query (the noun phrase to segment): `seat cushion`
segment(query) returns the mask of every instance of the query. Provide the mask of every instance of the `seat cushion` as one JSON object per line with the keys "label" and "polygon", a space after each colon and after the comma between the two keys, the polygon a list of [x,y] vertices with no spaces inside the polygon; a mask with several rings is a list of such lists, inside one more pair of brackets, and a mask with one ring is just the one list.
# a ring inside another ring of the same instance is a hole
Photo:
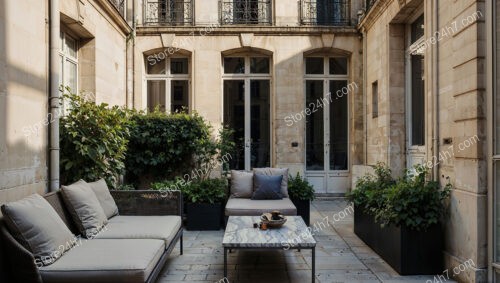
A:
{"label": "seat cushion", "polygon": [[87,182],[81,180],[69,186],[62,186],[62,195],[67,208],[82,235],[87,238],[92,238],[101,230],[103,226],[107,224],[108,220],[102,207],[96,195]]}
{"label": "seat cushion", "polygon": [[274,210],[278,210],[284,215],[292,216],[298,214],[295,206],[289,198],[285,198],[278,200],[257,200],[238,198],[230,198],[227,203],[225,209],[225,216],[259,216],[266,212],[270,212]]}
{"label": "seat cushion", "polygon": [[73,246],[75,237],[54,209],[44,198],[37,194],[35,194],[18,201],[5,204],[1,208],[4,218],[7,227],[15,239],[28,250],[34,254],[36,266],[46,265],[50,264],[59,258],[65,252]]}
{"label": "seat cushion", "polygon": [[104,179],[101,179],[95,182],[88,183],[89,185],[96,195],[100,204],[104,211],[107,218],[109,219],[114,216],[118,215],[118,208],[114,200],[109,191],[109,189]]}
{"label": "seat cushion", "polygon": [[151,239],[96,239],[88,240],[84,239],[65,254],[57,261],[51,265],[40,268],[40,273],[44,283],[86,283],[91,282],[95,283],[114,282],[132,283],[139,282],[143,283],[147,280],[164,252],[165,246],[163,241]]}
{"label": "seat cushion", "polygon": [[181,216],[123,216],[119,215],[110,219],[105,229],[101,230],[101,232],[96,235],[95,239],[157,239],[165,241],[165,245],[167,248],[180,228],[181,226]]}

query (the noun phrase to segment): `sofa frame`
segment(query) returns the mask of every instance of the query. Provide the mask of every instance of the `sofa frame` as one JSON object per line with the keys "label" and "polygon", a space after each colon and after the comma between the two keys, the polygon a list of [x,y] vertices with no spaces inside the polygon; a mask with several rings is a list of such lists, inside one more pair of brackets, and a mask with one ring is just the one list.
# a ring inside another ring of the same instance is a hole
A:
{"label": "sofa frame", "polygon": [[[131,191],[111,190],[111,194],[115,200],[121,215],[149,216],[158,215],[178,215],[182,217],[183,207],[182,195],[180,191],[129,190]],[[0,219],[0,232],[2,239],[5,255],[3,255],[7,271],[11,271],[11,274],[7,274],[7,282],[39,283],[43,283],[42,278],[36,265],[34,256],[12,236],[6,227],[2,216]],[[76,235],[80,235],[63,201],[61,191],[49,193],[43,196],[52,206],[67,226]],[[152,283],[156,281],[169,256],[179,241],[180,243],[180,254],[183,255],[183,228],[181,226],[173,239],[163,253],[146,282],[147,283]]]}

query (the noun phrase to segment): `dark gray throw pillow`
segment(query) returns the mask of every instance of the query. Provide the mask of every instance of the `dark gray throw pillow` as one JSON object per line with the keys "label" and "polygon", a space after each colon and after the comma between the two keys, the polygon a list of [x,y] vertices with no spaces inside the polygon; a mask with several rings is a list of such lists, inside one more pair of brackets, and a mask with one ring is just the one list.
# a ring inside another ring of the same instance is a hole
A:
{"label": "dark gray throw pillow", "polygon": [[254,174],[254,192],[252,196],[252,200],[269,200],[282,199],[283,197],[281,190],[281,184],[283,176],[279,175],[280,176],[273,176]]}

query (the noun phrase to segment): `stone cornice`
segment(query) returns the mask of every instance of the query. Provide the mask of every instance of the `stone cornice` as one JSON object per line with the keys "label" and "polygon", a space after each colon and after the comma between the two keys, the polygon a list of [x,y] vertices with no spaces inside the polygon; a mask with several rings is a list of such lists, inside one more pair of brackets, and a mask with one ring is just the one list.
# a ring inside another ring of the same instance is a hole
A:
{"label": "stone cornice", "polygon": [[130,26],[127,22],[113,5],[107,0],[95,0],[96,3],[99,4],[111,19],[118,27],[123,33],[128,35],[132,32],[132,28]]}
{"label": "stone cornice", "polygon": [[178,35],[238,35],[242,33],[252,33],[256,35],[288,35],[292,36],[305,35],[339,34],[355,35],[359,35],[358,30],[354,27],[288,27],[266,26],[257,27],[253,26],[232,26],[212,27],[210,32],[205,32],[205,26],[138,26],[136,31],[137,35],[156,35],[166,33],[172,33]]}
{"label": "stone cornice", "polygon": [[[371,28],[371,27],[380,16],[387,8],[392,2],[394,0],[377,0],[373,5],[358,25],[358,29],[362,32],[367,30]],[[401,1],[405,1],[403,0],[398,0]]]}

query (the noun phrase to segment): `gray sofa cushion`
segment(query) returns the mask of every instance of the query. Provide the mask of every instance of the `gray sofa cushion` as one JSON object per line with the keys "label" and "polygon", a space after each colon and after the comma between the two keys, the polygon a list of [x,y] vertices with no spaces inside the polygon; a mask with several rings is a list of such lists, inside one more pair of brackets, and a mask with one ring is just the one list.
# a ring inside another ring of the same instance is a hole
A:
{"label": "gray sofa cushion", "polygon": [[283,176],[271,176],[255,174],[254,177],[254,192],[252,196],[252,200],[274,200],[283,198],[281,191],[281,184]]}
{"label": "gray sofa cushion", "polygon": [[251,198],[253,191],[253,176],[254,176],[253,172],[249,172],[236,170],[231,170],[231,187],[230,189],[231,193],[231,197],[238,198]]}
{"label": "gray sofa cushion", "polygon": [[170,244],[181,226],[181,216],[116,216],[111,218],[105,229],[101,230],[101,232],[96,235],[95,239],[158,239],[164,241],[166,248]]}
{"label": "gray sofa cushion", "polygon": [[51,205],[40,195],[35,194],[18,201],[9,203],[2,206],[1,209],[7,226],[14,237],[20,243],[27,249],[33,253],[37,265],[45,265],[50,264],[59,258],[65,252],[73,246],[75,237]]}
{"label": "gray sofa cushion", "polygon": [[108,221],[104,211],[99,202],[96,195],[90,187],[85,181],[81,180],[69,186],[62,186],[62,196],[71,215],[79,230],[84,237],[90,238],[96,235]]}
{"label": "gray sofa cushion", "polygon": [[253,170],[255,174],[258,174],[271,176],[282,175],[283,177],[281,186],[281,190],[283,197],[287,198],[289,197],[288,190],[288,168],[272,168],[266,167],[268,168],[254,168]]}
{"label": "gray sofa cushion", "polygon": [[149,239],[98,239],[84,240],[79,244],[70,250],[54,264],[40,268],[40,273],[44,283],[86,283],[90,282],[97,283],[119,282],[124,283],[142,283],[146,281],[159,261],[165,249],[164,241]]}
{"label": "gray sofa cushion", "polygon": [[259,216],[266,212],[270,212],[274,210],[279,210],[284,215],[293,216],[297,214],[297,210],[295,206],[289,198],[285,198],[278,200],[255,200],[239,198],[230,198],[227,203],[225,209],[225,216]]}
{"label": "gray sofa cushion", "polygon": [[114,200],[109,191],[109,189],[104,179],[101,179],[95,182],[88,183],[96,195],[100,203],[100,204],[104,211],[107,218],[109,219],[119,214],[118,208]]}

